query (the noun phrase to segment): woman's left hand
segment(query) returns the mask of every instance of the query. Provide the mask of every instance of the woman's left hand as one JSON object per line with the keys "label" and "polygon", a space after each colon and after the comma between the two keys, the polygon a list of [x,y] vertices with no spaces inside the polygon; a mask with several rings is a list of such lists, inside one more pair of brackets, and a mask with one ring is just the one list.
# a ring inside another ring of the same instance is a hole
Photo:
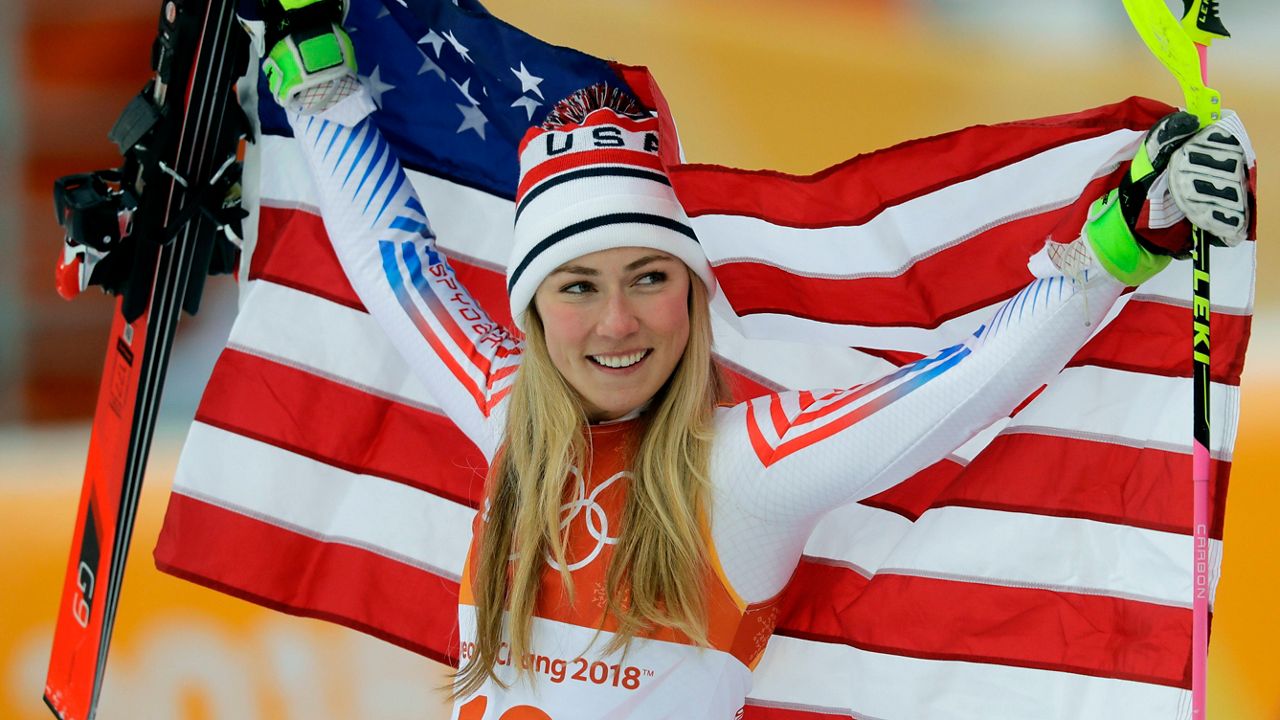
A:
{"label": "woman's left hand", "polygon": [[1215,123],[1201,130],[1174,153],[1169,169],[1170,189],[1175,202],[1186,215],[1191,224],[1211,234],[1222,245],[1234,247],[1245,240],[1250,228],[1250,203],[1246,157],[1241,141]]}
{"label": "woman's left hand", "polygon": [[[1228,111],[1222,120],[1197,131],[1195,117],[1181,111],[1165,117],[1149,133],[1140,152],[1148,152],[1153,158],[1151,171],[1136,180],[1129,172],[1119,188],[1120,202],[1130,228],[1141,245],[1152,253],[1186,260],[1192,252],[1192,225],[1209,232],[1215,245],[1236,246],[1254,232],[1254,201],[1246,151],[1236,133],[1244,132],[1239,117]],[[1164,193],[1166,212],[1170,203],[1186,215],[1186,219],[1160,228],[1151,227],[1153,201],[1157,201]],[[1156,188],[1158,179],[1168,181]],[[1190,132],[1186,132],[1187,123],[1192,123]]]}

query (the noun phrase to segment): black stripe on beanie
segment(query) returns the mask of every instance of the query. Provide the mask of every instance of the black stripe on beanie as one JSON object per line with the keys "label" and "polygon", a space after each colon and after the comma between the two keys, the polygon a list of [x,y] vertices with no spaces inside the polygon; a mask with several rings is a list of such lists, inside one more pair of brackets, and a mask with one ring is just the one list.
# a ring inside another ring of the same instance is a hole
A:
{"label": "black stripe on beanie", "polygon": [[672,185],[665,173],[641,168],[612,166],[599,166],[579,169],[553,176],[540,183],[529,191],[516,207],[515,217],[517,221],[529,202],[543,192],[555,186],[576,180],[595,177],[629,177],[656,181],[668,186]]}
{"label": "black stripe on beanie", "polygon": [[603,215],[578,222],[554,233],[538,243],[526,253],[511,275],[508,285],[508,292],[510,293],[529,264],[541,254],[560,241],[572,236],[605,226],[623,224],[645,224],[665,228],[682,234],[697,242],[697,238],[692,228],[672,218],[655,214],[632,212],[622,212]]}

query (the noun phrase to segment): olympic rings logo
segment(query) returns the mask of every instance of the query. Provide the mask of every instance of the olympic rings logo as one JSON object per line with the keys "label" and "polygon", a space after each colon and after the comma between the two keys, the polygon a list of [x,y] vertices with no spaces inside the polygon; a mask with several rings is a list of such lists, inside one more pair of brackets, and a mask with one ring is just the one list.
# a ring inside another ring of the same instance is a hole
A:
{"label": "olympic rings logo", "polygon": [[[622,478],[630,476],[624,471],[615,474],[594,488],[588,496],[586,489],[586,484],[579,470],[575,466],[572,470],[572,477],[575,484],[575,496],[571,501],[561,506],[561,516],[560,529],[563,530],[580,515],[586,524],[587,531],[596,542],[590,552],[583,558],[568,565],[568,570],[572,572],[588,565],[600,554],[606,545],[615,545],[619,538],[609,534],[609,517],[597,500],[601,492]],[[554,559],[547,552],[546,559],[549,566],[555,568]]]}

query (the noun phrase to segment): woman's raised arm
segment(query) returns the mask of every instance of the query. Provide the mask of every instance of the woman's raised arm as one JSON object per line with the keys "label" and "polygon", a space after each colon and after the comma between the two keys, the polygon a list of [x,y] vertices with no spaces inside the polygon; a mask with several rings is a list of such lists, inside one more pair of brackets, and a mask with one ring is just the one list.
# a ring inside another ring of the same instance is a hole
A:
{"label": "woman's raised arm", "polygon": [[[719,477],[732,478],[717,487],[716,542],[730,578],[751,586],[739,588],[751,600],[763,599],[783,586],[813,526],[829,509],[877,494],[945,457],[1052,379],[1089,338],[1127,286],[1137,286],[1184,252],[1190,240],[1187,230],[1137,242],[1132,231],[1147,189],[1131,178],[1094,205],[1084,232],[1073,243],[1052,246],[1032,264],[1037,278],[1007,302],[966,340],[864,385],[831,391],[774,393],[737,406],[719,417]],[[1218,222],[1228,245],[1243,241],[1248,225],[1243,152],[1234,137],[1215,126],[1196,134],[1194,118],[1170,115],[1149,134],[1144,149],[1155,161],[1137,164],[1149,171],[1141,180],[1148,185],[1178,147],[1170,180],[1203,195],[1204,211],[1181,199],[1179,203],[1197,225]],[[750,568],[772,567],[772,574]]]}
{"label": "woman's raised arm", "polygon": [[490,319],[456,278],[445,257],[437,250],[425,211],[394,152],[369,116],[375,105],[362,87],[323,113],[306,115],[291,111],[288,118],[305,155],[321,199],[321,213],[335,253],[360,300],[446,414],[491,460],[502,432],[503,402],[510,388],[520,356],[520,344],[499,324]]}
{"label": "woman's raised arm", "polygon": [[781,507],[802,516],[877,494],[940,459],[1008,412],[1035,390],[1051,379],[1081,347],[1123,292],[1125,286],[1097,265],[1082,268],[1075,279],[1061,273],[1037,278],[1008,301],[964,342],[944,349],[871,382],[850,388],[826,391],[778,393],[754,399],[741,408],[741,422],[756,460],[764,470],[758,492],[768,495],[782,492],[789,496],[785,504],[760,497],[761,507]]}

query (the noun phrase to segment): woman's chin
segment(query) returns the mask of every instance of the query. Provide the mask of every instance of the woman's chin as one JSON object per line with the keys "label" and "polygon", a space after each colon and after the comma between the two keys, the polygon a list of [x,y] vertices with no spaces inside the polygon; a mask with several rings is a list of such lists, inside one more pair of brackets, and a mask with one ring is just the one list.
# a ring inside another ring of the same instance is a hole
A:
{"label": "woman's chin", "polygon": [[[588,419],[592,422],[606,422],[619,419],[627,415],[633,408],[610,407],[608,408],[599,408],[593,411],[588,411]],[[639,407],[638,403],[635,407]]]}
{"label": "woman's chin", "polygon": [[650,356],[628,368],[622,369],[602,368],[594,364],[582,375],[575,378],[578,382],[572,383],[586,409],[588,419],[594,422],[613,420],[623,417],[649,402],[661,388],[666,378],[658,379],[662,368],[652,362],[658,358]]}
{"label": "woman's chin", "polygon": [[619,419],[629,414],[646,403],[650,397],[638,392],[633,394],[628,393],[624,395],[603,393],[589,398],[584,398],[587,411],[588,419],[593,422],[599,422]]}

